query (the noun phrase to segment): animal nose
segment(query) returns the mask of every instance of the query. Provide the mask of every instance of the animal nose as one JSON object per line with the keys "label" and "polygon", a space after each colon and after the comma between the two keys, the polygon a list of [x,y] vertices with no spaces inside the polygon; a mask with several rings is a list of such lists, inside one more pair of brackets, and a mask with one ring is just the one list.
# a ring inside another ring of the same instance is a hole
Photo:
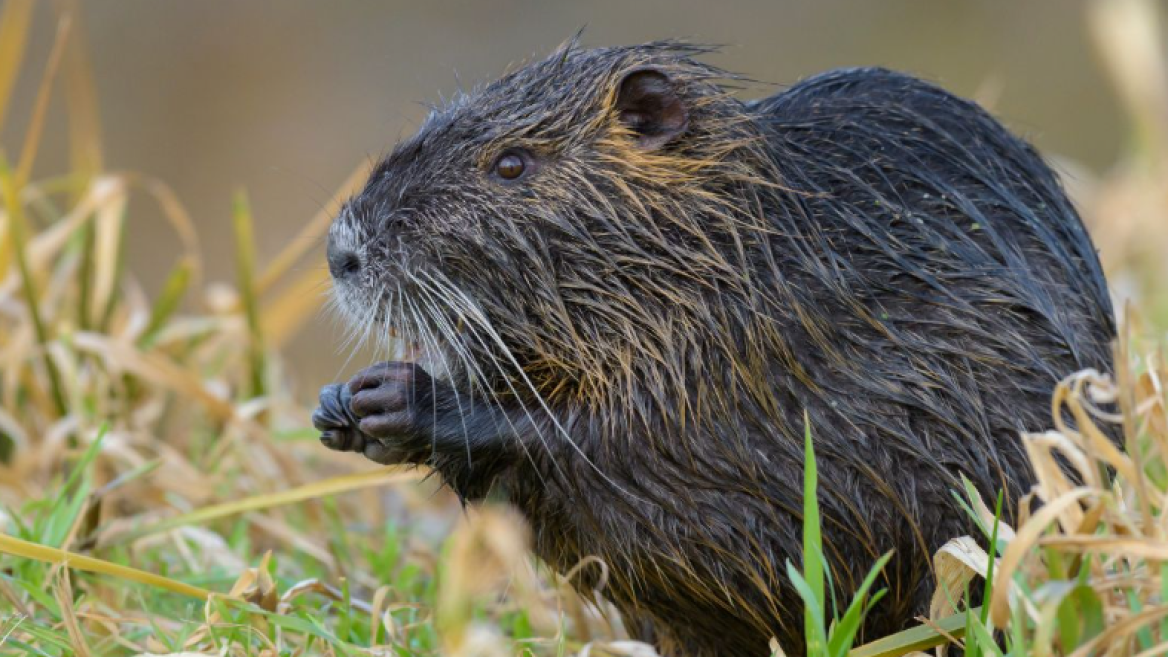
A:
{"label": "animal nose", "polygon": [[337,246],[331,239],[327,249],[327,259],[331,276],[338,281],[344,281],[356,279],[361,269],[361,263],[359,257],[354,251]]}

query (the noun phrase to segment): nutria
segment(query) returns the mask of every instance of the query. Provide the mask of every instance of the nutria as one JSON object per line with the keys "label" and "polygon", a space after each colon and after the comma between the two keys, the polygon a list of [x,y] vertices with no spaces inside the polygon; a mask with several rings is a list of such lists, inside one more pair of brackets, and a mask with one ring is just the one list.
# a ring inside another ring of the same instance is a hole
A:
{"label": "nutria", "polygon": [[[329,447],[359,451],[381,463],[426,464],[466,501],[497,493],[521,509],[533,526],[537,553],[561,572],[593,554],[610,568],[603,593],[622,611],[627,624],[667,655],[766,655],[773,635],[790,655],[803,652],[801,604],[784,571],[786,560],[800,565],[804,412],[808,415],[818,457],[825,549],[842,600],[883,552],[896,550],[880,581],[889,591],[865,623],[865,640],[902,629],[924,610],[933,585],[929,557],[947,539],[977,531],[951,495],[964,473],[986,498],[1016,499],[1032,481],[1018,432],[1048,426],[1050,391],[1061,376],[1089,366],[1108,371],[1114,322],[1103,274],[1088,235],[1059,182],[1035,151],[974,104],[912,77],[876,68],[828,71],[761,100],[743,101],[733,95],[734,76],[695,60],[705,49],[671,42],[591,50],[571,45],[435,109],[418,132],[377,165],[364,189],[346,203],[330,230],[328,252],[337,304],[357,332],[414,344],[422,360],[382,363],[325,390],[315,421]],[[599,572],[576,583],[587,591]]]}

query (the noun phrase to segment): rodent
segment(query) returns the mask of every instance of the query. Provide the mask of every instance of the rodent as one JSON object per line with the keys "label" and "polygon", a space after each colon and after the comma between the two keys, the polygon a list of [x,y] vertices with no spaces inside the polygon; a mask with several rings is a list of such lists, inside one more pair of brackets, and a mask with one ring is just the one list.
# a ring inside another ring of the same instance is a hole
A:
{"label": "rodent", "polygon": [[[396,146],[334,220],[327,249],[338,305],[355,331],[384,340],[391,333],[428,354],[423,362],[384,362],[323,391],[315,422],[332,448],[359,451],[377,462],[426,464],[467,501],[497,491],[530,519],[538,555],[562,572],[592,554],[609,564],[605,595],[620,608],[628,626],[667,656],[766,655],[772,635],[791,656],[804,652],[801,602],[784,574],[786,561],[800,565],[804,412],[817,452],[825,550],[841,601],[845,600],[880,554],[896,550],[878,583],[889,591],[864,623],[866,641],[912,625],[932,594],[931,554],[948,539],[977,532],[952,496],[962,473],[991,501],[1004,489],[1008,521],[1032,480],[1019,433],[1048,426],[1050,392],[1060,377],[1088,366],[1109,372],[1115,325],[1104,275],[1086,230],[1055,175],[1038,154],[978,106],[913,77],[873,67],[821,73],[762,100],[740,101],[728,86],[735,77],[699,61],[703,47],[663,42],[588,50],[573,44],[435,109],[415,136]],[[576,583],[585,591],[598,583],[588,574]]]}

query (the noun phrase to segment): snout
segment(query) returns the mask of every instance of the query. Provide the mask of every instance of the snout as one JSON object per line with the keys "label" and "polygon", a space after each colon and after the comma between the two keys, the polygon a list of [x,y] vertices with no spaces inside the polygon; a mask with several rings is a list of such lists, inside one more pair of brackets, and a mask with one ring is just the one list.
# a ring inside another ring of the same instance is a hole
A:
{"label": "snout", "polygon": [[362,263],[359,255],[353,248],[342,245],[335,235],[330,235],[328,243],[326,256],[331,276],[337,283],[352,283],[357,281],[361,275]]}

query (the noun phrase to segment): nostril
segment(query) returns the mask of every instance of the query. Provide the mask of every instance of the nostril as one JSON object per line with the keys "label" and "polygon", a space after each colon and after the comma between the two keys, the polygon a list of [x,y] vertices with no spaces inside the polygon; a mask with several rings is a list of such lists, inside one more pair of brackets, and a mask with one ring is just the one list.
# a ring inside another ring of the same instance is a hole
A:
{"label": "nostril", "polygon": [[361,269],[360,261],[357,255],[350,251],[330,251],[328,258],[330,272],[334,279],[343,280],[355,278],[359,273]]}
{"label": "nostril", "polygon": [[356,255],[349,253],[343,256],[341,260],[340,267],[343,276],[347,277],[355,275],[360,272],[360,262]]}

